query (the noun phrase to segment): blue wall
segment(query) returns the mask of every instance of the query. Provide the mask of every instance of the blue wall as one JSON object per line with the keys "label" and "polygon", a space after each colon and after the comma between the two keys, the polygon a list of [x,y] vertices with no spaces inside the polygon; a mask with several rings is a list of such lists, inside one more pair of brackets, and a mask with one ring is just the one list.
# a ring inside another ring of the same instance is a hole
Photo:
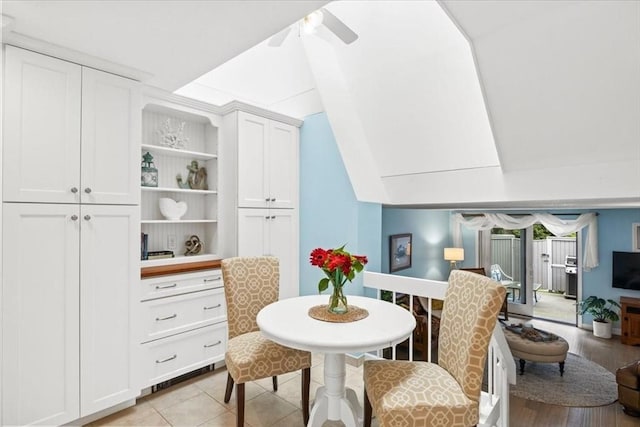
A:
{"label": "blue wall", "polygon": [[[621,209],[599,210],[598,222],[599,266],[591,271],[583,273],[583,297],[585,298],[591,295],[595,295],[605,298],[609,298],[619,301],[619,296],[626,296],[640,298],[640,291],[629,290],[613,288],[611,284],[612,274],[612,251],[631,251],[632,245],[632,223],[640,223],[640,208],[634,209]],[[591,322],[591,317],[585,316],[582,322]]]}
{"label": "blue wall", "polygon": [[[301,145],[300,154],[300,295],[317,294],[317,283],[323,276],[319,269],[309,265],[309,254],[315,247],[332,248],[347,244],[347,249],[352,253],[367,255],[370,261],[365,270],[389,272],[389,236],[395,234],[412,233],[412,267],[394,274],[438,280],[445,280],[449,271],[448,263],[443,259],[443,248],[452,246],[450,223],[451,210],[437,210],[393,208],[382,208],[380,204],[362,203],[357,201],[325,113],[319,113],[306,118],[300,134]],[[617,300],[622,296],[640,297],[640,291],[614,289],[611,285],[611,251],[630,251],[632,244],[632,223],[640,223],[640,208],[627,209],[599,209],[599,247],[600,267],[583,273],[583,296],[596,295]],[[475,232],[463,228],[465,258],[460,267],[477,267]],[[363,294],[361,275],[345,288],[347,294]],[[558,214],[569,211],[553,210]],[[584,321],[589,322],[591,318],[585,317]],[[570,210],[579,213],[585,210]]]}
{"label": "blue wall", "polygon": [[[369,260],[365,270],[379,272],[381,267],[381,205],[357,201],[325,113],[320,113],[306,117],[300,133],[300,295],[318,294],[317,283],[325,275],[316,267],[309,265],[309,254],[315,247],[334,248],[347,244],[346,249],[353,254],[366,255]],[[362,285],[362,275],[358,275],[354,281],[345,287],[345,293],[360,295],[364,293]]]}
{"label": "blue wall", "polygon": [[[394,274],[437,280],[447,280],[449,272],[449,262],[444,260],[444,248],[452,246],[450,222],[451,211],[443,210],[409,209],[399,208],[383,208],[382,216],[383,272],[389,272],[389,237],[395,234],[412,233],[412,264],[411,268],[395,272]],[[476,267],[475,240],[474,232],[463,229],[463,238],[465,254],[465,259],[462,263],[458,263],[459,267]]]}

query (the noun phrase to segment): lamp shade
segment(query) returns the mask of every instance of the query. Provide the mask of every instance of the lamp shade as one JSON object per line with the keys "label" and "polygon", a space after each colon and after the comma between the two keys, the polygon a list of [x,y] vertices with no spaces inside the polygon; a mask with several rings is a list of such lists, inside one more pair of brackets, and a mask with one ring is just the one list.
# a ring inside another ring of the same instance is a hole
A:
{"label": "lamp shade", "polygon": [[448,261],[463,261],[464,259],[464,249],[462,248],[444,248],[444,259]]}

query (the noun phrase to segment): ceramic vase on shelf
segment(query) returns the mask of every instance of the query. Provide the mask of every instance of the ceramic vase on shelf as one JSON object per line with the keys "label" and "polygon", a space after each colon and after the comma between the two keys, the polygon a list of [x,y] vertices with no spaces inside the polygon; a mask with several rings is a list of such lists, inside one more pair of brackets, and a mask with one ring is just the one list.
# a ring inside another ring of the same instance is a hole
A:
{"label": "ceramic vase on shelf", "polygon": [[343,292],[342,286],[333,286],[333,290],[331,295],[329,299],[328,310],[330,313],[339,314],[345,314],[348,310],[347,299]]}

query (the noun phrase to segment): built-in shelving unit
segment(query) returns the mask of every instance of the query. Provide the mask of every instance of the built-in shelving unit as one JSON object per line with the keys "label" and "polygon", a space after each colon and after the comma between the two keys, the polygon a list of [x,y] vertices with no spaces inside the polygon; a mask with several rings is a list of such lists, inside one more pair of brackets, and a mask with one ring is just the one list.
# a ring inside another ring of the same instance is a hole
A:
{"label": "built-in shelving unit", "polygon": [[[148,152],[153,156],[153,162],[158,172],[158,187],[141,187],[141,231],[149,236],[147,246],[149,251],[172,250],[176,258],[142,260],[142,268],[204,261],[218,259],[218,163],[219,117],[213,113],[196,110],[190,106],[177,103],[175,97],[168,99],[149,97],[146,101],[142,117],[142,133],[141,156]],[[162,215],[159,208],[159,200],[164,197],[187,203],[187,212],[178,220],[169,220]],[[208,190],[183,188],[188,179],[189,169],[192,161],[197,161],[200,168],[206,167]],[[161,130],[166,128],[168,120],[168,127],[176,131],[181,128],[184,145],[180,148],[171,147],[164,144]],[[193,235],[197,236],[204,245],[203,251],[197,255],[184,256],[186,248],[184,243]],[[181,177],[182,186],[178,185],[177,175]]]}

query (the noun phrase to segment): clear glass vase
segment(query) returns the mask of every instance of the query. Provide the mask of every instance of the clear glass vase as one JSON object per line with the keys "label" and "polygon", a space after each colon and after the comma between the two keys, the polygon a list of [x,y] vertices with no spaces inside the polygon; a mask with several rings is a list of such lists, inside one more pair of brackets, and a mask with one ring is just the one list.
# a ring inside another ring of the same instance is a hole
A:
{"label": "clear glass vase", "polygon": [[332,313],[339,314],[345,314],[348,310],[347,301],[346,297],[343,293],[342,286],[333,286],[333,291],[331,295],[329,300],[328,311]]}

